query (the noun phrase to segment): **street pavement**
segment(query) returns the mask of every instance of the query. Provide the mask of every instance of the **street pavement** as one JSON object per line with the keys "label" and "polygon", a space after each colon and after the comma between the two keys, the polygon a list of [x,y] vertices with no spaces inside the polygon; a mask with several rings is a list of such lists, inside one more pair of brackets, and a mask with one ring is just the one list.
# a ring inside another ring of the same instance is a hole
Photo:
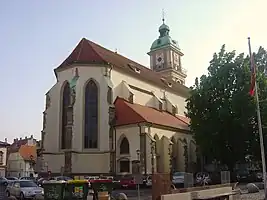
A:
{"label": "street pavement", "polygon": [[[112,196],[116,197],[119,193],[123,193],[126,194],[129,200],[134,199],[136,200],[138,196],[138,191],[133,189],[131,190],[124,190],[118,189],[120,190],[115,190],[112,192]],[[150,200],[151,198],[152,193],[151,189],[140,189],[140,200]],[[91,196],[90,194],[87,199],[88,200],[92,200],[93,198],[92,194]]]}
{"label": "street pavement", "polygon": [[[128,199],[129,200],[136,200],[138,196],[138,191],[134,189],[130,190],[126,190],[118,189],[120,190],[115,190],[112,192],[112,196],[116,197],[119,193],[123,193],[127,195]],[[152,198],[152,193],[151,188],[149,189],[142,189],[144,188],[140,189],[140,200],[151,200]],[[239,184],[238,187],[243,191],[247,190],[246,189],[246,185],[248,184]],[[90,195],[87,200],[91,200],[94,198],[92,197],[94,196]],[[250,198],[253,199],[255,198]]]}

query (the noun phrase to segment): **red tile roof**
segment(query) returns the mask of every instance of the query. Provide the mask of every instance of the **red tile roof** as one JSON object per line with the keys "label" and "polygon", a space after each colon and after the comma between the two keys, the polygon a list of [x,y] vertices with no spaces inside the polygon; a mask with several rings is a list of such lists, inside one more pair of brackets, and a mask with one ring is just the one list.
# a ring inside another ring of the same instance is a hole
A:
{"label": "red tile roof", "polygon": [[8,151],[9,153],[13,153],[18,152],[20,148],[22,145],[26,145],[28,143],[28,139],[22,139],[18,140],[16,139],[9,147]]}
{"label": "red tile roof", "polygon": [[19,152],[21,156],[24,160],[29,161],[32,159],[34,161],[36,160],[37,156],[36,146],[26,145],[22,145],[19,150]]}
{"label": "red tile roof", "polygon": [[[83,38],[75,48],[69,56],[60,66],[55,69],[55,72],[62,70],[69,66],[73,64],[110,64],[114,67],[121,70],[129,74],[144,81],[152,82],[150,83],[157,85],[162,88],[166,88],[173,91],[178,92],[182,95],[187,97],[189,95],[187,87],[179,83],[171,81],[172,87],[167,87],[169,86],[165,82],[161,80],[162,77],[157,73],[142,65],[119,54],[109,50],[93,42]],[[133,67],[139,69],[140,73],[136,73]]]}
{"label": "red tile roof", "polygon": [[84,38],[79,42],[79,43],[68,57],[57,69],[60,69],[72,64],[78,63],[79,64],[90,64],[94,63],[99,64],[107,64],[106,60],[103,59],[99,54],[93,47],[90,43],[90,41],[89,41]]}
{"label": "red tile roof", "polygon": [[190,124],[190,119],[188,117],[182,116],[177,116],[179,119],[188,124]]}
{"label": "red tile roof", "polygon": [[148,122],[153,124],[162,125],[167,127],[171,127],[180,129],[185,130],[189,130],[188,124],[182,120],[175,116],[174,116],[167,112],[158,110],[153,108],[137,104],[134,104],[130,103],[124,99],[117,97],[117,98],[114,104],[115,104],[116,119],[116,126],[120,126],[124,125],[141,123],[144,122]]}

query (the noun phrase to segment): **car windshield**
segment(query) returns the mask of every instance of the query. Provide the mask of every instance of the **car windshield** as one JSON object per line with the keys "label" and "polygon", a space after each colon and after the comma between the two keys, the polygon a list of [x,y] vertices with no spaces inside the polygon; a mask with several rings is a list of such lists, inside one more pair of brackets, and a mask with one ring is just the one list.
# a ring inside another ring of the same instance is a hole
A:
{"label": "car windshield", "polygon": [[17,180],[17,178],[15,177],[7,177],[8,180]]}
{"label": "car windshield", "polygon": [[37,184],[31,181],[21,181],[20,183],[20,187],[37,187]]}
{"label": "car windshield", "polygon": [[184,176],[184,172],[177,172],[172,175],[174,176]]}

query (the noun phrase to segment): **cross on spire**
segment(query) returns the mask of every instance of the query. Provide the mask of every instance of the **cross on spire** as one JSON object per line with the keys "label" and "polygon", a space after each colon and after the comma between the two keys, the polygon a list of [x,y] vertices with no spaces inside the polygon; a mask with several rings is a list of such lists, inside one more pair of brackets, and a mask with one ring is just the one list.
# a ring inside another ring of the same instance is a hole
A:
{"label": "cross on spire", "polygon": [[165,13],[163,8],[162,10],[162,18],[163,24],[165,21]]}

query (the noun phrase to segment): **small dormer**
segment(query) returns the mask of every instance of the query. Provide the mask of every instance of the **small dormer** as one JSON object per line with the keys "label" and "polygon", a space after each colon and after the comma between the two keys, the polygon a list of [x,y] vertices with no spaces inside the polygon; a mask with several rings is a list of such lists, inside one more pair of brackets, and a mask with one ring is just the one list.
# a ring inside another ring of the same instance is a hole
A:
{"label": "small dormer", "polygon": [[134,93],[132,89],[131,89],[126,81],[123,81],[119,84],[119,88],[117,90],[117,96],[118,96],[130,102],[130,103],[134,103]]}
{"label": "small dormer", "polygon": [[169,99],[171,98],[168,98],[165,94],[164,97],[161,99],[162,103],[162,110],[163,110],[170,113],[170,114],[175,115],[178,113],[178,107]]}
{"label": "small dormer", "polygon": [[133,71],[139,74],[140,74],[141,71],[140,70],[136,65],[132,63],[128,63],[127,66]]}
{"label": "small dormer", "polygon": [[140,69],[139,68],[135,68],[135,72],[140,74]]}

